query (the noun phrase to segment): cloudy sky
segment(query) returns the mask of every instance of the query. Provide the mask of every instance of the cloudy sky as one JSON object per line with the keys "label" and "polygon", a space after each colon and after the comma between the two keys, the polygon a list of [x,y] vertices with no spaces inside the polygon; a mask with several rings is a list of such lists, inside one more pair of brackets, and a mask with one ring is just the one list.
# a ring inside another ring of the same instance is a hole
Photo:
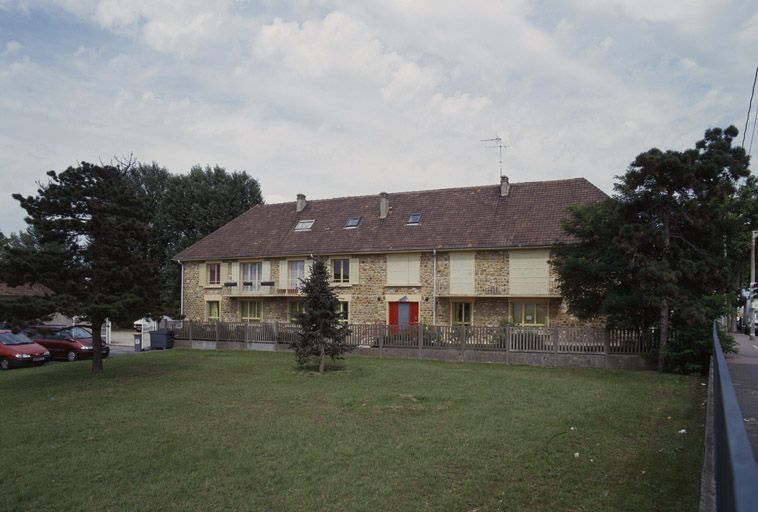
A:
{"label": "cloudy sky", "polygon": [[143,162],[155,161],[174,172],[184,172],[194,164],[218,164],[230,170],[246,170],[260,181],[266,202],[292,201],[299,191],[312,198],[496,183],[499,178],[497,150],[479,141],[500,135],[506,145],[503,168],[512,182],[584,176],[606,191],[635,155],[651,147],[679,149],[692,146],[707,127],[734,124],[742,130],[758,55],[758,4],[753,0],[609,0],[503,1],[384,0],[380,2],[332,1],[82,0],[34,1],[0,0],[0,230],[7,233],[23,228],[23,212],[9,194],[33,194],[45,171],[132,153]]}

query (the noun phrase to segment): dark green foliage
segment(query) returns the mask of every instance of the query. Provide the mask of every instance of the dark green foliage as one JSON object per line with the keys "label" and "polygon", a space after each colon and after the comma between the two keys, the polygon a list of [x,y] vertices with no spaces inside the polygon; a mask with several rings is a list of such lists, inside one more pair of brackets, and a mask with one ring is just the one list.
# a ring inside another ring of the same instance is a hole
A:
{"label": "dark green foliage", "polygon": [[178,253],[262,201],[261,191],[258,182],[244,171],[227,172],[224,168],[217,166],[203,168],[195,165],[187,174],[172,174],[164,168],[153,163],[134,166],[130,172],[130,178],[140,189],[144,205],[150,213],[152,230],[151,242],[148,250],[151,258],[156,264],[159,277],[155,291],[160,299],[158,308],[144,313],[178,315],[180,302],[180,266],[171,260]]}
{"label": "dark green foliage", "polygon": [[333,360],[339,359],[353,347],[345,346],[345,338],[350,334],[350,330],[346,323],[341,322],[342,318],[339,309],[339,301],[329,284],[329,275],[326,262],[323,258],[316,258],[312,267],[311,275],[302,283],[302,291],[305,296],[304,301],[304,312],[298,315],[297,322],[299,326],[299,339],[291,344],[297,361],[300,366],[304,365],[312,356],[319,359],[319,371],[323,373],[327,356]]}
{"label": "dark green foliage", "polygon": [[[138,312],[143,310],[150,299],[149,284],[155,280],[154,268],[148,257],[147,248],[151,232],[148,211],[142,207],[139,192],[122,169],[112,166],[99,166],[83,162],[77,167],[71,167],[60,173],[48,172],[49,183],[40,185],[36,196],[13,195],[27,212],[28,234],[19,236],[17,242],[6,245],[0,265],[0,278],[12,286],[28,283],[40,283],[54,292],[43,298],[34,299],[37,308],[48,306],[47,313],[56,312],[83,317],[92,324],[94,346],[93,373],[103,372],[100,354],[100,329],[106,318],[116,320],[133,319]],[[36,316],[39,310],[30,310],[27,316]]]}
{"label": "dark green foliage", "polygon": [[[600,204],[573,207],[564,227],[579,243],[558,247],[554,261],[563,293],[571,312],[583,319],[605,317],[611,326],[645,328],[657,326],[660,333],[659,369],[682,371],[702,368],[711,349],[707,341],[712,320],[729,309],[734,291],[733,270],[744,253],[745,219],[735,205],[739,198],[738,184],[749,175],[747,156],[742,148],[730,146],[738,130],[731,126],[725,130],[711,128],[693,148],[683,152],[652,149],[639,155],[616,183],[614,197]],[[675,338],[668,335],[671,329],[676,332]]]}

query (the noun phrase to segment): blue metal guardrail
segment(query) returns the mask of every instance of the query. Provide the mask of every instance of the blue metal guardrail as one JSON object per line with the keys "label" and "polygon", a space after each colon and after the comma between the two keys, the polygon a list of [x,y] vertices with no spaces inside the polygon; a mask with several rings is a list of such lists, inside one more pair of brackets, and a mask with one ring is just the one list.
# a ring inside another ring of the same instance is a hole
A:
{"label": "blue metal guardrail", "polygon": [[713,366],[714,402],[715,471],[716,493],[716,507],[717,511],[742,512],[758,512],[758,467],[744,427],[743,419],[723,353],[718,335],[716,321],[713,328],[714,362]]}

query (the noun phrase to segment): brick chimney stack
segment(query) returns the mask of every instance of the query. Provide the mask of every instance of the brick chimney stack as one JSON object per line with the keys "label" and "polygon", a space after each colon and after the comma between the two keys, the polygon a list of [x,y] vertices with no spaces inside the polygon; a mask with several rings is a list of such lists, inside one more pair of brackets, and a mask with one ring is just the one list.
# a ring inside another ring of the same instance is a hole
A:
{"label": "brick chimney stack", "polygon": [[380,219],[384,219],[387,218],[389,210],[389,203],[388,194],[385,192],[380,192],[380,203],[379,201],[380,208]]}
{"label": "brick chimney stack", "polygon": [[509,178],[506,176],[501,176],[501,181],[500,186],[501,188],[500,193],[501,197],[505,197],[508,196],[510,189]]}
{"label": "brick chimney stack", "polygon": [[296,212],[302,212],[306,206],[307,202],[306,201],[306,196],[303,194],[297,194],[296,208]]}

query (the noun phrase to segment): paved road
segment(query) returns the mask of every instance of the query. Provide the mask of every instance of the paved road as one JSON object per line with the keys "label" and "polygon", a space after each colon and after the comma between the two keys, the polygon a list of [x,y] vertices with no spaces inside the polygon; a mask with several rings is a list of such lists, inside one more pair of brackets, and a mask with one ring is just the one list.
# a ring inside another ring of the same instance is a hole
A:
{"label": "paved road", "polygon": [[752,445],[754,455],[758,460],[758,335],[754,341],[750,341],[747,335],[735,334],[736,339],[740,345],[740,351],[736,354],[727,356],[727,361],[735,390],[744,418],[747,433]]}

